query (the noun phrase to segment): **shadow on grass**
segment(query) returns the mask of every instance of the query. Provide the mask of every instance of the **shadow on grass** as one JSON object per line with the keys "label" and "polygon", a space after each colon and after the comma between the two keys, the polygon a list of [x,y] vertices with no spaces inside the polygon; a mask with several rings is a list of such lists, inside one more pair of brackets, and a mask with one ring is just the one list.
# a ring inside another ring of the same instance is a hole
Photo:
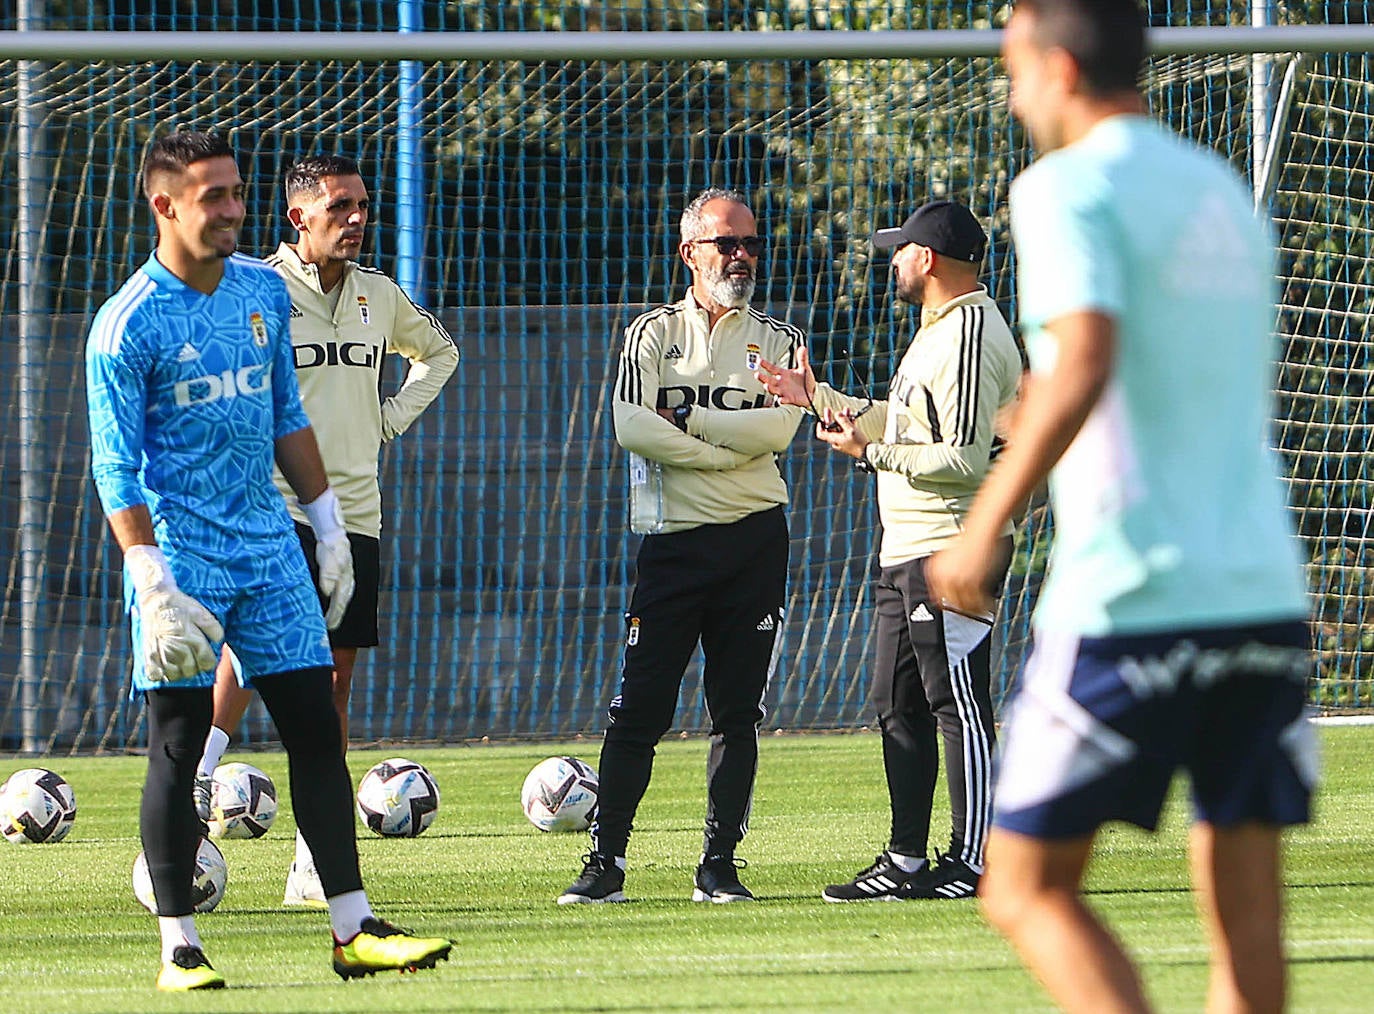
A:
{"label": "shadow on grass", "polygon": [[[1147,887],[1124,887],[1114,888],[1096,887],[1088,889],[1083,892],[1085,896],[1159,895],[1191,894],[1193,890],[1189,884],[1179,886]],[[1289,883],[1284,885],[1284,889],[1292,891],[1338,888],[1374,888],[1374,881],[1366,880]]]}
{"label": "shadow on grass", "polygon": [[1288,957],[1288,964],[1319,965],[1346,963],[1374,963],[1374,953],[1361,955],[1336,955],[1297,957]]}

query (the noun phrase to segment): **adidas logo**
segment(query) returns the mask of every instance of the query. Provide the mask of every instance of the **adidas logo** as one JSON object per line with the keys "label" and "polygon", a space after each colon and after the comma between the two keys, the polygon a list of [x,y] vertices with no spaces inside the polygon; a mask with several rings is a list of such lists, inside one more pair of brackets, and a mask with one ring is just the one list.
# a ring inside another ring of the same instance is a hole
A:
{"label": "adidas logo", "polygon": [[198,359],[200,355],[199,351],[191,344],[188,342],[183,345],[180,351],[177,358],[179,362],[189,362]]}
{"label": "adidas logo", "polygon": [[294,303],[292,303],[289,318],[294,319],[303,318],[304,314]]}
{"label": "adidas logo", "polygon": [[684,356],[679,346],[675,342],[664,355],[665,360],[676,359],[680,359]]}
{"label": "adidas logo", "polygon": [[768,614],[756,625],[756,631],[770,632],[775,630],[775,622],[772,614]]}
{"label": "adidas logo", "polygon": [[940,886],[935,889],[936,893],[946,898],[963,898],[972,897],[976,892],[976,886],[960,879],[945,885]]}
{"label": "adidas logo", "polygon": [[920,603],[911,613],[909,619],[914,622],[926,622],[933,621],[934,617],[928,608],[925,603]]}
{"label": "adidas logo", "polygon": [[862,879],[857,884],[859,889],[870,894],[888,893],[896,890],[899,885],[887,876],[878,875],[873,877]]}

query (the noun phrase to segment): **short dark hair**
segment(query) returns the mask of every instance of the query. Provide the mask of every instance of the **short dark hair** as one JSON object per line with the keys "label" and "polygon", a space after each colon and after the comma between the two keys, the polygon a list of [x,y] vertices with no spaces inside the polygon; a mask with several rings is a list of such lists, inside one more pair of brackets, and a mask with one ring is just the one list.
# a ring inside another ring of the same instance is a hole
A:
{"label": "short dark hair", "polygon": [[288,169],[285,178],[285,190],[288,203],[293,196],[304,193],[312,193],[318,189],[322,179],[330,177],[355,176],[361,177],[361,172],[357,163],[349,157],[340,155],[313,155],[300,160]]}
{"label": "short dark hair", "polygon": [[1036,17],[1035,38],[1043,48],[1057,47],[1069,53],[1078,65],[1085,90],[1099,96],[1137,90],[1145,59],[1145,19],[1138,0],[1016,0],[1015,9],[1028,11]]}
{"label": "short dark hair", "polygon": [[142,188],[145,198],[151,198],[150,178],[159,173],[179,174],[192,164],[210,158],[226,156],[232,159],[236,158],[235,152],[225,136],[215,131],[197,131],[183,130],[164,135],[151,145],[144,160],[141,177]]}

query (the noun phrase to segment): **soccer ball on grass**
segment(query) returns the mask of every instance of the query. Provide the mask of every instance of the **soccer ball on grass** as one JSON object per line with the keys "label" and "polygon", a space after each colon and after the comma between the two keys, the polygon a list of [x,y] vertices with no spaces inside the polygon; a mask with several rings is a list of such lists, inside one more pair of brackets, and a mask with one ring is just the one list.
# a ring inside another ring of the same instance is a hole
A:
{"label": "soccer ball on grass", "polygon": [[360,819],[376,834],[388,837],[416,837],[432,824],[440,804],[440,793],[436,781],[422,765],[403,758],[392,758],[374,765],[362,779],[357,795],[357,809]]}
{"label": "soccer ball on grass", "polygon": [[[199,843],[192,885],[192,896],[195,913],[211,912],[223,898],[227,883],[227,865],[219,848],[207,838],[202,838]],[[151,912],[157,913],[155,897],[145,853],[140,851],[134,863],[132,878],[134,893],[139,902]]]}
{"label": "soccer ball on grass", "polygon": [[594,818],[598,799],[598,777],[596,771],[583,761],[573,757],[550,757],[536,765],[528,774],[523,784],[521,796],[522,809],[529,820],[542,831],[579,831],[587,829]]}
{"label": "soccer ball on grass", "polygon": [[6,839],[16,844],[57,842],[66,837],[74,823],[78,811],[72,787],[58,773],[42,768],[26,768],[14,772],[0,787],[0,831]]}
{"label": "soccer ball on grass", "polygon": [[274,783],[262,770],[245,763],[231,763],[218,766],[213,773],[210,818],[208,822],[211,838],[245,839],[258,838],[265,834],[276,818],[278,805]]}

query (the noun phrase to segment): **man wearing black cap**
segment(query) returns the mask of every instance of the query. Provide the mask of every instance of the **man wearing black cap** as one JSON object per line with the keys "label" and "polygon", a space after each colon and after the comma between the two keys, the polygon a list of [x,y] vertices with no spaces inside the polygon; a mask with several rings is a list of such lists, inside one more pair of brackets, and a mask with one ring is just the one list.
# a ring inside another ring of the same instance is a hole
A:
{"label": "man wearing black cap", "polygon": [[[891,381],[887,401],[865,411],[866,403],[816,381],[802,348],[797,369],[761,363],[760,378],[781,403],[802,405],[820,416],[816,436],[877,474],[879,506],[883,529],[877,590],[877,655],[873,680],[892,815],[890,842],[874,863],[847,883],[828,886],[822,896],[829,902],[973,896],[981,874],[990,813],[991,759],[994,733],[990,686],[991,613],[974,616],[945,610],[928,595],[924,574],[926,559],[956,536],[990,460],[997,412],[1014,400],[1021,371],[1020,354],[1004,319],[977,277],[987,238],[971,211],[957,202],[943,201],[925,204],[900,227],[878,230],[872,240],[879,249],[892,249],[897,298],[922,307],[920,328]],[[928,863],[927,843],[939,758],[937,731],[943,740],[953,819],[949,850]],[[1011,524],[1003,532],[999,586],[1012,550]]]}

